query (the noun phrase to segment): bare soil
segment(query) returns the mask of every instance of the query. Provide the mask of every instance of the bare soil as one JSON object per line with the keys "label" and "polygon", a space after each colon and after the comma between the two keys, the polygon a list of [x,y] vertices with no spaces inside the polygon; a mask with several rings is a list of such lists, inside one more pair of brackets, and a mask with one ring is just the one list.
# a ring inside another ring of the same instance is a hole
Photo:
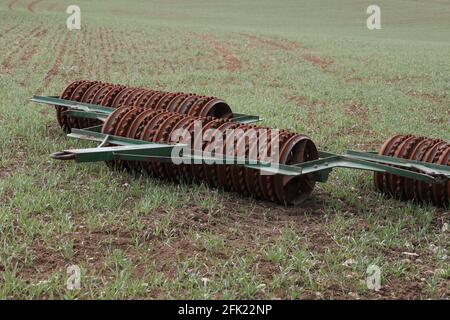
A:
{"label": "bare soil", "polygon": [[212,47],[223,60],[225,65],[224,68],[228,71],[233,72],[241,70],[243,66],[242,63],[237,56],[231,53],[229,47],[225,44],[215,39],[210,36],[202,36],[203,40],[211,47]]}

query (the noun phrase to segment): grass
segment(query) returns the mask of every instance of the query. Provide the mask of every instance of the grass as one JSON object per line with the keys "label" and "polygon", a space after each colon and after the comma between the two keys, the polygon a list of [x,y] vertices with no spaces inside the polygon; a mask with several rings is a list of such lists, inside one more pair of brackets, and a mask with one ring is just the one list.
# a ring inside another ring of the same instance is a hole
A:
{"label": "grass", "polygon": [[[321,149],[340,153],[346,149],[376,150],[385,139],[397,133],[412,133],[449,139],[450,44],[448,36],[450,5],[442,1],[378,1],[382,11],[382,30],[370,31],[365,27],[366,9],[371,1],[257,1],[173,1],[77,1],[82,10],[82,30],[69,32],[65,27],[65,10],[71,1],[40,1],[29,10],[30,0],[0,6],[0,200],[0,298],[128,299],[133,298],[251,298],[389,298],[448,298],[448,210],[387,199],[374,191],[371,174],[344,170],[333,172],[329,183],[318,185],[311,199],[302,207],[286,208],[199,186],[177,185],[110,171],[102,164],[79,165],[53,161],[47,156],[52,152],[92,144],[67,139],[56,123],[54,111],[26,102],[35,93],[54,95],[75,78],[86,78],[174,91],[190,91],[223,97],[237,111],[263,116],[263,125],[294,130],[310,135]],[[377,264],[382,272],[382,289],[376,293],[365,286],[367,266]],[[67,266],[78,265],[82,270],[81,290],[66,290]]]}

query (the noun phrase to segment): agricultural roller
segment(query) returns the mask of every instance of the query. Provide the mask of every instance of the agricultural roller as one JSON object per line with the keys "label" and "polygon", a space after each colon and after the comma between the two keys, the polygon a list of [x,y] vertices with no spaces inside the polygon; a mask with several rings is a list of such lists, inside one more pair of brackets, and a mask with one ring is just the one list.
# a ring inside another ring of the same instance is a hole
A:
{"label": "agricultural roller", "polygon": [[[397,135],[387,140],[378,152],[348,151],[342,155],[319,151],[309,137],[286,130],[258,127],[254,123],[260,120],[257,116],[233,113],[229,105],[221,99],[188,93],[174,93],[115,85],[91,81],[77,81],[66,87],[59,97],[34,96],[31,101],[56,106],[58,123],[73,138],[99,142],[96,148],[66,150],[52,154],[52,158],[59,160],[73,160],[77,162],[88,162],[103,161],[112,168],[142,173],[176,182],[201,183],[214,187],[285,205],[299,205],[308,198],[317,182],[326,182],[333,168],[349,168],[374,172],[375,187],[378,191],[401,200],[413,200],[445,207],[449,205],[450,191],[450,142],[411,135]],[[200,124],[200,137],[209,132],[213,138],[196,142],[196,124]],[[277,148],[277,157],[268,159],[266,155]],[[227,133],[234,130],[242,134],[230,138]],[[256,132],[251,143],[249,132]],[[174,135],[178,131],[185,132],[181,135]]]}
{"label": "agricultural roller", "polygon": [[[168,92],[157,90],[151,90],[143,88],[129,87],[96,81],[80,80],[71,83],[63,90],[59,97],[62,99],[114,108],[124,105],[148,109],[165,110],[179,113],[206,117],[210,116],[218,118],[228,118],[232,117],[232,112],[228,104],[224,101],[215,97],[197,95],[192,93],[176,92]],[[83,128],[100,124],[99,120],[76,117],[71,117],[66,113],[67,109],[63,106],[56,106],[58,123],[62,127],[64,131],[69,132],[73,128]]]}

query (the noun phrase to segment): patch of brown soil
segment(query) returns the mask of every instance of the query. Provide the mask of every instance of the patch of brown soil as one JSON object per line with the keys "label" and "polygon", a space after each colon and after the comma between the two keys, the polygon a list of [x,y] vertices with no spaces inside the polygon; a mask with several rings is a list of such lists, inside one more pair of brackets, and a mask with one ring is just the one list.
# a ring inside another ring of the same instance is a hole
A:
{"label": "patch of brown soil", "polygon": [[[16,137],[17,141],[17,150],[14,156],[13,160],[9,165],[2,167],[0,167],[0,179],[3,179],[9,177],[22,167],[23,167],[26,161],[26,152],[25,152],[23,147],[22,146],[21,137]],[[1,117],[0,120],[4,120]]]}
{"label": "patch of brown soil", "polygon": [[28,11],[32,12],[33,14],[34,12],[34,6],[43,1],[44,0],[34,0],[30,2],[27,6]]}
{"label": "patch of brown soil", "polygon": [[412,97],[421,98],[422,98],[437,104],[447,103],[448,104],[449,103],[449,99],[447,96],[443,95],[437,95],[426,93],[420,93],[413,91],[409,92],[406,94]]}
{"label": "patch of brown soil", "polygon": [[18,25],[15,25],[7,29],[0,34],[0,37],[2,37],[9,33],[10,32],[15,29],[19,26],[20,26],[20,24],[16,24]]}
{"label": "patch of brown soil", "polygon": [[[138,216],[139,221],[144,227],[132,231],[126,223],[113,226],[104,226],[95,231],[90,231],[85,225],[83,215],[78,215],[71,218],[73,225],[72,232],[59,236],[53,244],[45,244],[35,239],[31,248],[32,256],[35,257],[31,266],[21,266],[20,260],[18,271],[20,277],[28,282],[46,281],[53,272],[60,271],[64,276],[66,267],[73,264],[84,265],[89,275],[104,276],[108,279],[113,275],[107,265],[109,253],[114,250],[120,250],[132,265],[133,276],[141,278],[152,268],[170,281],[175,279],[179,276],[180,260],[197,257],[201,261],[195,274],[210,277],[221,261],[225,261],[238,251],[244,254],[258,254],[251,271],[263,281],[271,281],[274,275],[280,274],[280,266],[265,259],[261,252],[265,245],[276,245],[282,238],[282,232],[287,228],[304,239],[302,246],[308,247],[318,264],[325,253],[338,249],[338,245],[326,228],[327,218],[323,212],[322,199],[328,196],[319,192],[313,201],[308,201],[304,206],[287,208],[264,202],[249,203],[249,199],[244,199],[234,195],[228,195],[220,201],[220,205],[228,209],[213,213],[193,205],[187,205],[172,213],[162,209],[156,209],[148,215]],[[382,285],[382,290],[378,292],[369,291],[362,295],[365,298],[393,299],[398,298],[416,298],[421,295],[425,296],[426,284],[419,279],[406,279],[387,277]],[[225,252],[211,253],[188,235],[203,231],[215,235],[219,235],[225,242]],[[340,284],[331,279],[327,288],[319,293],[306,290],[301,291],[301,298],[329,298],[350,299],[354,297],[343,291]],[[66,259],[56,245],[64,240],[70,240],[73,244],[73,256]],[[175,231],[171,234],[155,235],[155,226],[170,215],[170,225],[165,228]],[[397,261],[401,253],[394,251],[387,251],[384,255],[388,261]],[[272,294],[284,298],[290,298],[287,290],[280,289]],[[363,218],[356,227],[358,231],[363,232],[365,226]],[[314,280],[314,273],[319,265],[315,264],[310,271]],[[147,244],[146,250],[139,250],[140,244]],[[421,258],[428,262],[431,258],[421,254]],[[288,271],[294,275],[292,279],[296,281],[295,271]],[[428,266],[420,270],[423,275]],[[300,277],[297,286],[302,287]],[[130,211],[124,210],[123,214],[127,215]],[[157,295],[152,292],[147,295]]]}
{"label": "patch of brown soil", "polygon": [[301,46],[299,43],[292,41],[281,41],[271,38],[251,35],[249,34],[248,34],[243,33],[239,34],[247,38],[251,41],[257,46],[260,46],[268,48],[276,49],[280,49],[286,51],[290,51],[295,50],[301,48]]}
{"label": "patch of brown soil", "polygon": [[355,117],[361,120],[361,122],[367,123],[369,118],[369,112],[368,108],[365,107],[358,104],[351,104],[353,105],[349,105],[344,109],[347,115],[348,114],[350,116]]}
{"label": "patch of brown soil", "polygon": [[19,0],[8,0],[8,8],[11,12],[13,9],[13,5]]}
{"label": "patch of brown soil", "polygon": [[82,29],[77,31],[70,32],[76,34],[73,40],[70,45],[69,44],[70,49],[67,54],[68,54],[68,58],[67,67],[64,68],[64,77],[68,79],[83,78],[83,71],[87,64],[84,56],[82,50],[84,50],[83,33]]}
{"label": "patch of brown soil", "polygon": [[428,81],[432,78],[429,76],[404,76],[406,77],[399,76],[395,76],[395,77],[384,79],[384,83],[385,82],[389,84],[397,84],[397,83],[405,81],[405,82],[412,81]]}
{"label": "patch of brown soil", "polygon": [[381,140],[373,140],[374,134],[372,130],[369,119],[369,110],[367,107],[357,104],[347,105],[344,110],[347,115],[352,118],[352,125],[339,130],[339,134],[353,136],[355,141],[352,146],[352,148],[363,150],[374,150],[378,149],[382,142]]}
{"label": "patch of brown soil", "polygon": [[371,80],[370,78],[359,77],[355,77],[348,76],[344,77],[344,82],[348,84],[359,84],[364,83]]}
{"label": "patch of brown soil", "polygon": [[16,44],[15,48],[11,51],[7,55],[2,63],[2,67],[4,68],[6,72],[10,73],[13,71],[13,67],[12,62],[15,57],[19,55],[21,51],[25,49],[25,48],[30,42],[30,38],[33,38],[37,36],[42,32],[41,27],[42,26],[38,26],[33,29],[29,32],[18,38],[16,42],[14,43]]}
{"label": "patch of brown soil", "polygon": [[18,164],[11,164],[11,165],[4,167],[0,167],[0,180],[8,177],[13,174],[16,170],[18,166]]}
{"label": "patch of brown soil", "polygon": [[60,47],[59,53],[58,54],[53,65],[50,69],[46,74],[42,81],[42,85],[38,91],[39,92],[41,92],[41,90],[45,89],[52,80],[58,73],[63,59],[65,55],[68,42],[69,35],[67,32],[66,35]]}
{"label": "patch of brown soil", "polygon": [[334,62],[333,60],[327,58],[327,59],[320,57],[316,55],[310,54],[303,54],[303,59],[311,63],[315,66],[323,70],[327,70]]}
{"label": "patch of brown soil", "polygon": [[107,46],[108,32],[107,34],[106,28],[102,28],[99,30],[100,44],[100,52],[103,61],[104,77],[103,76],[104,81],[109,81],[110,77],[110,63],[111,51]]}
{"label": "patch of brown soil", "polygon": [[90,56],[89,49],[90,48],[92,48],[91,37],[91,33],[94,31],[91,31],[90,27],[86,26],[84,26],[82,30],[79,31],[82,36],[81,45],[78,46],[79,50],[79,58],[81,62],[85,69],[86,67],[87,77],[90,79],[96,78],[96,76],[94,70],[94,65],[93,61],[88,61],[88,57]]}
{"label": "patch of brown soil", "polygon": [[242,63],[239,59],[239,58],[232,54],[227,46],[223,43],[219,41],[218,41],[210,36],[202,36],[202,39],[210,46],[214,49],[219,56],[221,56],[223,61],[224,61],[225,65],[224,67],[227,71],[234,72],[238,71],[242,69]]}
{"label": "patch of brown soil", "polygon": [[31,48],[25,52],[24,53],[20,59],[21,65],[23,66],[28,65],[29,62],[33,57],[35,55],[40,44],[41,39],[47,35],[48,31],[47,29],[43,29],[36,33],[34,37],[40,40],[37,41],[39,42],[34,42],[31,46]]}

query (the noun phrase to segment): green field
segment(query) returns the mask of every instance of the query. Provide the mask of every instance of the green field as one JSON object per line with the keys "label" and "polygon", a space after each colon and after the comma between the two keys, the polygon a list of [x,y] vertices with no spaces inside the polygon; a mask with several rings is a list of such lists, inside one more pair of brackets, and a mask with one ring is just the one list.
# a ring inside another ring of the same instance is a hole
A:
{"label": "green field", "polygon": [[[19,0],[0,3],[0,298],[128,299],[132,298],[261,299],[450,298],[448,210],[389,199],[375,192],[371,173],[346,170],[334,171],[329,182],[317,186],[310,200],[301,207],[283,207],[200,186],[178,185],[108,170],[104,163],[78,164],[50,160],[49,153],[92,144],[67,138],[57,124],[54,110],[26,101],[34,94],[56,95],[71,81],[84,78],[172,91],[185,91],[217,96],[226,100],[236,112],[261,115],[262,125],[289,129],[309,135],[321,150],[343,153],[346,149],[377,150],[386,138],[399,133],[411,133],[450,140],[450,0],[413,1],[307,0],[249,0],[93,1]],[[66,29],[66,6],[73,4],[81,6],[81,31]],[[368,31],[366,9],[371,3],[381,6],[382,30]],[[374,263],[381,268],[381,291],[369,290],[366,285],[366,268]],[[67,267],[78,264],[82,271],[80,290],[66,289]]]}

